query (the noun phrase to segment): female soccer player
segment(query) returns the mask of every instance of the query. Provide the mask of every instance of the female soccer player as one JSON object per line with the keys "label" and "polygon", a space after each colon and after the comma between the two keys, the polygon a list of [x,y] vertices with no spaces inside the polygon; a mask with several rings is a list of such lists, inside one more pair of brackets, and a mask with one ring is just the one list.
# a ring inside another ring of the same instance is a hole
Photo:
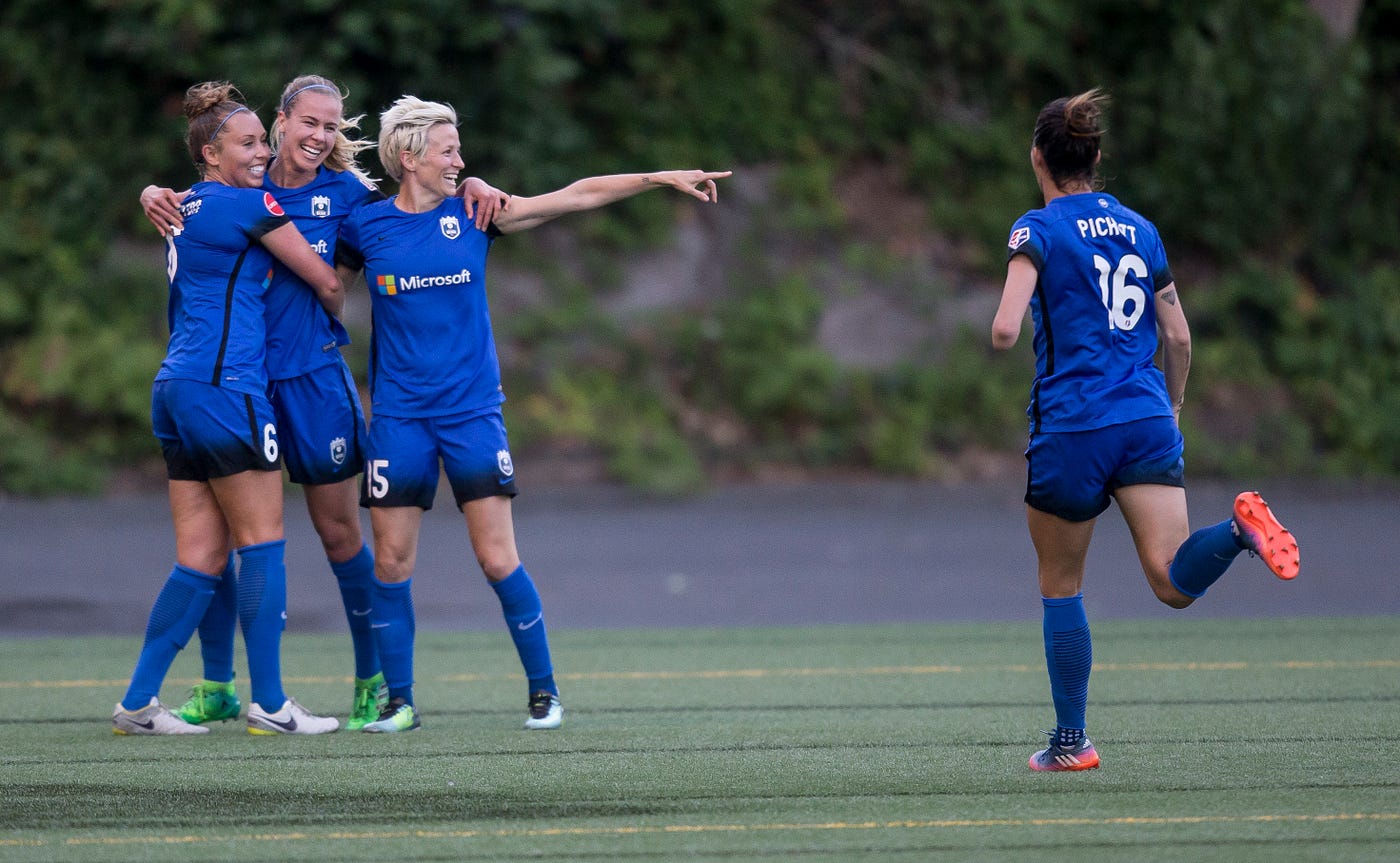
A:
{"label": "female soccer player", "polygon": [[[1087,689],[1091,665],[1091,641],[1081,593],[1086,555],[1096,518],[1114,497],[1129,526],[1149,585],[1161,602],[1179,610],[1203,595],[1243,549],[1259,556],[1279,578],[1293,579],[1299,572],[1299,546],[1256,492],[1243,492],[1235,499],[1233,517],[1189,534],[1184,478],[1183,441],[1177,425],[1190,361],[1190,332],[1157,230],[1149,221],[1102,192],[1096,175],[1106,97],[1098,89],[1048,103],[1038,114],[1030,160],[1046,205],[1021,217],[1010,232],[1006,282],[992,328],[992,346],[1003,351],[1016,344],[1028,304],[1034,317],[1036,368],[1029,409],[1027,520],[1038,558],[1045,650],[1057,723],[1047,748],[1032,754],[1028,765],[1039,772],[1098,768],[1100,758],[1085,732]],[[1153,365],[1160,328],[1164,341],[1164,374]]]}
{"label": "female soccer player", "polygon": [[371,294],[373,314],[371,389],[373,407],[361,503],[371,508],[376,564],[372,617],[391,700],[379,720],[364,727],[367,732],[404,732],[421,726],[413,698],[414,617],[410,589],[422,516],[433,505],[441,462],[465,519],[470,541],[481,568],[497,594],[528,681],[528,729],[556,729],[564,718],[549,651],[539,594],[519,558],[513,531],[510,499],[516,494],[515,475],[500,407],[504,397],[486,297],[485,266],[488,249],[495,236],[526,230],[568,213],[594,209],[651,189],[669,186],[707,202],[717,200],[715,181],[730,172],[677,171],[597,177],[580,180],[561,190],[531,198],[514,197],[485,232],[474,226],[455,188],[462,163],[456,113],[450,106],[403,96],[382,114],[378,154],[387,172],[401,184],[398,196],[356,209],[343,225],[340,248],[353,265],[363,265]]}
{"label": "female soccer player", "polygon": [[247,717],[250,733],[318,734],[337,730],[338,720],[312,715],[284,693],[281,680],[280,645],[286,606],[279,440],[274,412],[266,396],[264,299],[275,257],[303,278],[327,312],[338,313],[345,297],[335,270],[317,256],[271,194],[260,189],[270,154],[263,126],[230,83],[214,82],[191,86],[185,97],[188,149],[202,177],[180,206],[184,227],[167,238],[170,337],[168,353],[153,383],[153,425],[167,463],[170,503],[176,535],[177,562],[151,612],[144,643],[126,695],[112,713],[117,734],[188,734],[208,731],[173,715],[156,697],[174,656],[194,631],[227,574],[228,548],[235,547],[240,563],[235,602],[245,641],[253,698]]}
{"label": "female soccer player", "polygon": [[[307,508],[336,579],[352,638],[355,672],[352,707],[345,727],[355,731],[377,718],[388,699],[368,615],[374,559],[361,534],[356,479],[363,465],[364,417],[356,385],[339,349],[350,341],[340,321],[321,307],[312,289],[294,273],[278,266],[266,296],[268,393],[273,406],[289,478],[303,487]],[[347,137],[361,119],[343,117],[344,93],[328,78],[303,74],[285,85],[270,136],[274,155],[261,186],[272,193],[317,254],[332,264],[340,225],[354,207],[384,197],[356,162],[357,153],[374,145]],[[205,677],[177,713],[194,724],[238,717],[241,706],[234,687],[233,646],[235,612],[231,577],[199,626]],[[177,192],[150,186],[141,194],[144,212],[162,232],[179,225]],[[479,227],[488,226],[504,195],[473,177],[466,183],[466,196],[475,206]]]}

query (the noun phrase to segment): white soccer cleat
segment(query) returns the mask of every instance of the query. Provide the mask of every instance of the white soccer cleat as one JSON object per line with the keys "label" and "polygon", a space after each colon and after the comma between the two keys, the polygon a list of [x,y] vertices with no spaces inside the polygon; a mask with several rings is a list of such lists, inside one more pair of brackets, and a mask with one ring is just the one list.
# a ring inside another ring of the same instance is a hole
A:
{"label": "white soccer cleat", "polygon": [[132,712],[124,709],[120,703],[116,704],[112,715],[113,733],[117,735],[170,735],[203,734],[210,732],[208,728],[187,722],[173,713],[153,696],[148,705]]}
{"label": "white soccer cleat", "polygon": [[563,708],[558,696],[546,691],[540,691],[531,696],[528,707],[529,715],[523,726],[528,730],[540,730],[557,729],[562,725],[563,717]]}
{"label": "white soccer cleat", "polygon": [[289,697],[278,712],[270,713],[257,703],[250,704],[247,715],[248,733],[255,735],[298,734],[312,735],[334,732],[339,728],[339,722],[336,718],[313,715],[293,699]]}

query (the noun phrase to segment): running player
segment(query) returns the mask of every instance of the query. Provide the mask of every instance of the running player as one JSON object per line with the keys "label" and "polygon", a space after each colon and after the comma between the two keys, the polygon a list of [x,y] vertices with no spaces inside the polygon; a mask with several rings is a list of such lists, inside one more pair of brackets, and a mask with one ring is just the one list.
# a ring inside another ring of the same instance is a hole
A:
{"label": "running player", "polygon": [[176,535],[176,565],[153,605],[142,649],[126,694],[112,711],[115,734],[188,734],[208,731],[171,713],[156,697],[174,656],[185,645],[217,593],[232,586],[230,547],[236,548],[240,574],[231,592],[244,636],[253,698],[247,715],[250,734],[317,734],[337,730],[338,720],[311,714],[282,691],[280,645],[285,615],[285,572],[280,447],[274,411],[266,396],[264,299],[276,257],[301,277],[327,311],[338,314],[345,295],[335,271],[314,253],[272,195],[260,189],[270,154],[263,126],[230,83],[211,82],[193,86],[186,92],[187,147],[202,177],[180,206],[184,229],[167,236],[170,342],[153,387],[153,426],[167,464],[170,503]]}
{"label": "running player", "polygon": [[422,516],[433,504],[442,463],[480,566],[496,593],[527,678],[527,729],[557,729],[563,718],[538,590],[520,561],[513,530],[511,499],[516,493],[515,472],[500,407],[504,397],[487,303],[485,271],[487,253],[494,237],[532,228],[567,213],[594,209],[651,189],[669,186],[705,201],[716,200],[715,180],[730,172],[677,171],[587,178],[550,194],[512,200],[484,232],[454,190],[462,164],[456,113],[450,106],[403,96],[382,115],[378,154],[388,174],[402,185],[398,196],[356,209],[343,225],[340,248],[351,265],[364,267],[373,307],[371,390],[373,406],[361,503],[370,507],[375,546],[375,596],[371,611],[391,700],[379,720],[364,727],[366,732],[403,732],[421,726],[413,696],[414,617],[410,589]]}
{"label": "running player", "polygon": [[[357,387],[339,348],[350,341],[340,321],[322,308],[305,282],[284,267],[277,267],[266,301],[269,392],[290,480],[303,487],[307,508],[336,579],[352,639],[355,670],[351,711],[345,726],[354,731],[377,719],[388,698],[369,620],[374,559],[361,534],[356,479],[362,466],[365,422]],[[333,262],[339,226],[354,207],[384,197],[356,161],[357,154],[374,144],[349,138],[345,132],[356,129],[360,118],[344,118],[344,93],[328,78],[303,74],[285,85],[270,136],[274,157],[263,180],[263,188],[273,194],[316,253],[327,263]],[[230,589],[216,597],[199,628],[204,677],[177,712],[192,724],[238,717],[241,707],[234,685],[233,634],[236,609]],[[159,230],[178,225],[177,192],[150,186],[142,194],[143,209]],[[476,206],[481,227],[486,227],[505,196],[473,177],[466,183],[465,194]]]}
{"label": "running player", "polygon": [[[1037,554],[1045,650],[1057,723],[1047,747],[1031,756],[1029,766],[1036,771],[1073,771],[1099,767],[1100,757],[1084,731],[1092,650],[1082,593],[1085,559],[1095,520],[1115,498],[1130,529],[1149,585],[1161,602],[1179,610],[1203,595],[1243,549],[1259,556],[1278,577],[1292,580],[1299,572],[1298,545],[1256,492],[1242,492],[1235,500],[1233,517],[1190,534],[1184,485],[1183,440],[1178,427],[1191,353],[1189,329],[1158,232],[1150,222],[1103,192],[1096,176],[1106,95],[1095,90],[1053,101],[1040,110],[1034,132],[1030,160],[1046,206],[1026,213],[1014,225],[1008,242],[1008,273],[992,329],[992,346],[1005,351],[1017,342],[1028,305],[1033,316],[1036,372],[1031,391],[1026,504],[1029,529]],[[1154,365],[1159,329],[1164,340],[1164,372]]]}

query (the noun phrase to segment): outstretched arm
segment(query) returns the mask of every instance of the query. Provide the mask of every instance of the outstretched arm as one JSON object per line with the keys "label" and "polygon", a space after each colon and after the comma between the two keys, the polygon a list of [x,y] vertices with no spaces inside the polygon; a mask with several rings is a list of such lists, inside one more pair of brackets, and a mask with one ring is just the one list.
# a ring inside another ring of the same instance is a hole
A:
{"label": "outstretched arm", "polygon": [[168,188],[149,185],[140,194],[140,202],[146,216],[158,230],[163,238],[169,233],[178,233],[183,227],[183,220],[178,207],[190,191],[178,192]]}
{"label": "outstretched arm", "polygon": [[565,214],[595,209],[655,188],[670,187],[703,201],[710,202],[718,201],[715,180],[730,176],[732,171],[710,172],[695,170],[677,170],[640,174],[623,174],[592,177],[579,180],[560,190],[533,197],[512,197],[508,208],[496,216],[495,225],[501,233],[507,234],[530,229]]}

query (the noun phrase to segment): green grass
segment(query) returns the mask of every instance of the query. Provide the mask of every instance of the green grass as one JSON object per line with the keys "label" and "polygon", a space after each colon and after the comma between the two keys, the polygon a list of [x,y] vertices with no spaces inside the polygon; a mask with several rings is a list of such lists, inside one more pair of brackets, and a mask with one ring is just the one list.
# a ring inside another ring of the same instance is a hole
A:
{"label": "green grass", "polygon": [[[1032,774],[1024,763],[1053,722],[1038,623],[702,630],[560,631],[552,635],[567,714],[561,732],[524,732],[524,682],[505,633],[435,633],[420,635],[417,694],[425,729],[400,736],[249,737],[240,723],[224,723],[199,738],[117,738],[107,721],[139,647],[137,639],[0,640],[3,766],[0,776],[0,860],[307,860],[833,860],[1400,860],[1400,618],[1106,622],[1096,625],[1089,728],[1105,762],[1100,770],[1077,774]],[[283,655],[289,690],[311,708],[344,714],[350,702],[348,638],[288,636]],[[177,704],[200,670],[194,649],[180,657],[162,697]]]}

